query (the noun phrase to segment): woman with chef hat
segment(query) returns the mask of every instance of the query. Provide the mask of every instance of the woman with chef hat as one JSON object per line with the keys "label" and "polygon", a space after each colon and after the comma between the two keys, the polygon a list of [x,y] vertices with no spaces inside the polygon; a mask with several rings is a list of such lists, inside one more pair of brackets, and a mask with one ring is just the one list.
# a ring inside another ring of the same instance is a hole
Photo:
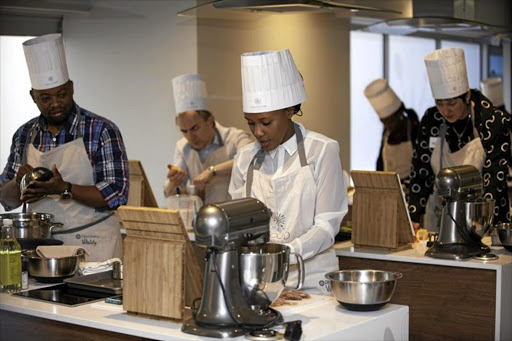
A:
{"label": "woman with chef hat", "polygon": [[510,221],[509,202],[506,178],[508,171],[507,163],[510,153],[510,115],[496,109],[489,100],[477,90],[469,89],[464,53],[462,48],[447,48],[433,51],[424,58],[432,92],[436,105],[427,110],[420,123],[420,130],[412,160],[413,168],[411,174],[409,208],[411,218],[415,227],[419,228],[420,216],[425,213],[424,227],[433,231],[439,231],[437,198],[434,187],[435,177],[441,168],[463,165],[471,165],[480,170],[483,179],[484,197],[496,200],[495,223]]}
{"label": "woman with chef hat", "polygon": [[410,109],[406,109],[403,103],[398,97],[385,79],[380,78],[373,81],[365,88],[364,93],[370,103],[384,125],[384,130],[376,170],[381,171],[390,171],[398,173],[402,181],[409,178],[411,167],[411,161],[413,150],[413,144],[417,135],[419,124],[418,116],[414,110]]}
{"label": "woman with chef hat", "polygon": [[[323,278],[327,272],[340,269],[333,246],[341,221],[348,210],[346,189],[339,154],[339,146],[337,142],[323,135],[307,130],[303,125],[291,120],[300,110],[301,104],[307,100],[302,78],[289,50],[245,53],[241,57],[243,104],[244,117],[257,141],[242,148],[236,156],[229,189],[232,198],[253,197],[264,202],[272,212],[270,224],[270,242],[285,244],[290,247],[292,253],[300,253],[305,261],[305,271],[306,275],[304,289],[312,293],[326,294],[331,290]],[[298,269],[292,264],[289,281],[296,283]]]}

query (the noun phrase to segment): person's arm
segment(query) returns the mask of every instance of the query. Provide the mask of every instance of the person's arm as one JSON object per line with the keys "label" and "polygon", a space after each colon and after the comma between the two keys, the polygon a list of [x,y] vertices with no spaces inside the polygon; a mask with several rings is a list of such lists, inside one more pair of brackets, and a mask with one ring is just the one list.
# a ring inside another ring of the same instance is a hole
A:
{"label": "person's arm", "polygon": [[164,184],[164,195],[167,197],[176,194],[176,189],[178,186],[182,190],[182,194],[186,192],[184,187],[189,177],[188,176],[184,153],[183,148],[185,147],[180,143],[181,139],[176,145],[174,155],[173,164],[167,166],[168,170]]}
{"label": "person's arm", "polygon": [[315,215],[313,225],[306,233],[286,244],[291,247],[292,251],[301,254],[304,260],[310,258],[332,246],[339,231],[341,222],[348,210],[347,184],[345,184],[341,163],[339,156],[339,144],[330,140],[320,152],[321,155],[315,165],[314,175],[317,186]]}
{"label": "person's arm", "polygon": [[208,184],[216,177],[227,176],[231,176],[232,169],[233,165],[233,159],[231,159],[218,164],[209,167],[198,175],[192,181],[196,189],[200,191],[205,189]]}
{"label": "person's arm", "polygon": [[[52,167],[53,177],[47,181],[37,181],[35,180],[30,183],[30,187],[24,189],[21,195],[21,200],[30,203],[38,200],[42,195],[61,194],[68,188],[68,183],[62,177],[55,164]],[[95,186],[84,186],[73,184],[71,184],[71,189],[72,199],[85,205],[96,208],[106,208],[107,204],[99,189]]]}
{"label": "person's arm", "polygon": [[252,155],[249,153],[240,152],[235,155],[233,161],[233,165],[231,177],[228,191],[232,199],[238,199],[246,197],[245,186],[244,174],[246,173],[250,160],[252,160]]}
{"label": "person's arm", "polygon": [[[95,186],[102,196],[106,206],[99,206],[94,205],[93,207],[103,207],[114,210],[121,205],[125,205],[128,200],[129,182],[128,158],[121,134],[117,126],[111,122],[103,122],[104,126],[98,142],[98,148],[94,155],[94,162],[93,166],[95,174]],[[90,203],[96,202],[98,198],[95,191],[91,188],[82,189],[79,185],[77,188],[80,192],[77,194],[79,199]]]}
{"label": "person's arm", "polygon": [[482,144],[484,148],[486,156],[482,169],[482,173],[485,197],[497,200],[495,204],[499,212],[495,215],[493,224],[509,222],[508,214],[510,209],[506,178],[508,171],[508,162],[510,155],[510,131],[509,127],[511,116],[502,112],[492,111],[492,107],[487,110],[488,114],[482,114],[482,123],[483,135]]}

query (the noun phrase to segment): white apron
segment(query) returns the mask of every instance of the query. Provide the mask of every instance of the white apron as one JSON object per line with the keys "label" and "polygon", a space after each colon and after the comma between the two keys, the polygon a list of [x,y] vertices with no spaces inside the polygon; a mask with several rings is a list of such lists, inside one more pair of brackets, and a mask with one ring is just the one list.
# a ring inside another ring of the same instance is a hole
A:
{"label": "white apron", "polygon": [[[62,200],[59,195],[50,195],[45,198],[34,203],[28,204],[27,212],[49,213],[54,215],[54,221],[63,223],[63,228],[52,230],[52,236],[56,239],[62,240],[65,245],[77,245],[86,249],[89,254],[89,261],[104,261],[108,259],[122,257],[122,240],[118,219],[110,212],[97,212],[94,208],[81,204],[74,200]],[[43,153],[36,149],[32,144],[37,133],[33,133],[25,153],[26,162],[34,167],[40,166],[51,169],[54,163],[65,181],[78,185],[91,186],[95,184],[93,174],[94,170],[87,155],[79,127],[77,127],[77,138],[54,149]],[[78,123],[80,120],[80,111],[78,107]]]}
{"label": "white apron", "polygon": [[[295,133],[298,149],[300,168],[290,167],[290,172],[285,174],[277,173],[268,175],[258,171],[266,154],[263,148],[258,152],[250,164],[247,176],[246,189],[246,196],[256,198],[262,201],[272,212],[270,224],[270,242],[283,244],[289,243],[308,231],[314,223],[315,212],[316,186],[312,170],[307,163],[302,133],[298,125],[295,125]],[[324,275],[331,271],[339,270],[339,264],[333,247],[330,248],[304,261],[305,269],[305,278],[303,289],[313,294],[329,294]],[[298,268],[296,264],[290,266],[289,275],[287,285],[295,287],[298,279]],[[296,258],[291,254],[291,259]]]}
{"label": "white apron", "polygon": [[[216,129],[217,138],[220,141],[221,147],[210,154],[203,165],[200,160],[199,153],[192,149],[188,159],[186,161],[187,168],[189,171],[189,176],[191,180],[200,174],[209,167],[227,161],[231,158],[228,154],[228,149],[224,144],[218,130]],[[220,175],[218,174],[213,177],[206,187],[204,205],[208,204],[230,200],[231,198],[228,191],[230,180],[230,175]]]}
{"label": "white apron", "polygon": [[[481,172],[485,159],[485,152],[477,130],[474,125],[474,114],[472,106],[471,109],[471,118],[474,138],[461,149],[455,152],[451,153],[448,145],[445,141],[445,135],[447,127],[444,123],[440,129],[440,137],[436,143],[431,156],[431,166],[435,175],[443,168],[465,165],[472,165]],[[438,201],[437,189],[434,186],[434,191],[429,197],[426,207],[424,226],[429,231],[439,232],[439,219],[441,211]]]}
{"label": "white apron", "polygon": [[409,177],[411,169],[411,164],[413,152],[413,145],[411,139],[411,124],[408,118],[407,131],[408,129],[408,140],[396,145],[391,145],[387,142],[390,134],[387,130],[383,137],[384,141],[382,151],[383,165],[384,171],[392,171],[398,173],[401,180]]}

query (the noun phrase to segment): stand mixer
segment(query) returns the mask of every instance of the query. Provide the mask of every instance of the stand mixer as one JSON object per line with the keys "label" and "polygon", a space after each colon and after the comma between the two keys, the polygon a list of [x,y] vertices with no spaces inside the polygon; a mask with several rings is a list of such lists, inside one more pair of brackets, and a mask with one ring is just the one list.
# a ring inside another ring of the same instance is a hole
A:
{"label": "stand mixer", "polygon": [[482,243],[481,239],[490,232],[494,215],[495,200],[482,198],[483,186],[481,174],[475,167],[468,165],[459,166],[441,169],[436,178],[436,183],[438,194],[443,206],[440,221],[440,230],[438,238],[430,248],[426,251],[425,255],[433,258],[452,259],[457,260],[484,255],[490,252],[490,248]]}
{"label": "stand mixer", "polygon": [[240,280],[240,271],[239,258],[242,248],[265,244],[269,239],[269,223],[271,214],[264,204],[254,198],[245,198],[202,207],[197,214],[194,226],[196,243],[208,247],[207,258],[201,302],[198,310],[194,313],[192,318],[185,322],[182,327],[183,332],[202,336],[224,338],[237,336],[245,334],[252,330],[269,328],[282,321],[282,314],[272,309],[254,309],[249,299],[244,296]]}

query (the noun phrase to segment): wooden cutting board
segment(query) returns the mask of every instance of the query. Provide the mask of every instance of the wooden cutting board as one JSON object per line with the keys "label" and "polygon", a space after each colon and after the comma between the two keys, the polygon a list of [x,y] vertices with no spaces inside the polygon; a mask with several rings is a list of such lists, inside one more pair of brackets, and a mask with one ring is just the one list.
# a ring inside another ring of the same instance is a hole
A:
{"label": "wooden cutting board", "polygon": [[352,209],[352,241],[355,246],[365,246],[392,249],[402,249],[411,247],[410,243],[414,243],[414,233],[399,178],[396,172],[364,171],[353,170],[351,174],[355,187]]}
{"label": "wooden cutting board", "polygon": [[120,206],[117,213],[127,233],[123,247],[123,309],[130,313],[181,320],[185,317],[185,306],[191,306],[193,300],[201,295],[203,279],[194,251],[180,216],[177,210],[143,207]]}
{"label": "wooden cutting board", "polygon": [[151,188],[143,167],[141,161],[137,160],[129,160],[129,170],[130,186],[128,199],[127,204],[129,206],[137,206],[154,207],[158,207],[157,201]]}

